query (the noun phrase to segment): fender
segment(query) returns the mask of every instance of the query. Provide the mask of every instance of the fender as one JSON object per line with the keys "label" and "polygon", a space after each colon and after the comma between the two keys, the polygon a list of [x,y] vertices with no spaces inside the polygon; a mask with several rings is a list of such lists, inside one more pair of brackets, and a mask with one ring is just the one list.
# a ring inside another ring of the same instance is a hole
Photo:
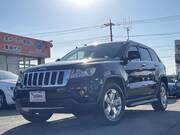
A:
{"label": "fender", "polygon": [[164,78],[165,80],[164,80],[167,87],[168,89],[168,83],[167,79],[168,80],[166,75],[164,74],[163,74],[159,76],[159,84],[161,80],[162,81]]}
{"label": "fender", "polygon": [[121,88],[123,92],[125,98],[126,100],[127,92],[126,94],[127,90],[126,92],[126,86],[125,79],[120,75],[114,75],[106,77],[103,79],[103,84],[100,90],[97,101],[98,103],[103,92],[104,88],[108,81],[113,81],[119,85],[120,85]]}

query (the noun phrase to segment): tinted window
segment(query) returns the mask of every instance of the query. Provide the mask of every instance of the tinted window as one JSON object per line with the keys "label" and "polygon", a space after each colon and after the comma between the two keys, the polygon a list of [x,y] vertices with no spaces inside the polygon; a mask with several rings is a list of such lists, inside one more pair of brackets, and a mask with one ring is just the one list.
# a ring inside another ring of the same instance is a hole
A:
{"label": "tinted window", "polygon": [[105,45],[91,46],[79,48],[72,51],[61,59],[61,61],[66,61],[77,60],[93,58],[114,58],[118,56],[120,50],[123,45],[119,44],[118,45],[116,44],[112,45],[114,44],[107,44]]}
{"label": "tinted window", "polygon": [[180,72],[178,72],[177,79],[179,82],[180,78]]}
{"label": "tinted window", "polygon": [[[137,48],[138,47],[131,46],[133,47],[129,47],[128,52],[127,53],[129,59],[131,52],[137,52],[139,55],[139,52]],[[135,59],[131,60],[132,61],[140,61],[140,58]]]}
{"label": "tinted window", "polygon": [[144,48],[139,47],[141,48],[139,48],[141,59],[143,61],[151,61],[151,57],[148,50]]}
{"label": "tinted window", "polygon": [[150,49],[151,50],[149,50],[153,61],[157,62],[161,62],[160,61],[157,55],[154,51]]}
{"label": "tinted window", "polygon": [[17,79],[18,77],[18,76],[10,72],[2,71],[0,71],[0,80],[6,80],[13,79]]}

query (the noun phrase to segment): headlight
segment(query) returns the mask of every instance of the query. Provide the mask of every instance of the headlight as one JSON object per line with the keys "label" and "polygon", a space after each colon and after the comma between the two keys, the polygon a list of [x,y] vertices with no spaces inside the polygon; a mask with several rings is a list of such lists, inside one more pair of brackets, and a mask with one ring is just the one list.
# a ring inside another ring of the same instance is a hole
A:
{"label": "headlight", "polygon": [[22,84],[23,79],[22,81],[22,75],[19,75],[17,82],[17,84]]}
{"label": "headlight", "polygon": [[8,87],[8,89],[13,91],[15,87]]}
{"label": "headlight", "polygon": [[24,74],[20,74],[17,81],[16,86],[17,89],[21,89],[23,85],[23,80],[22,75]]}
{"label": "headlight", "polygon": [[75,78],[88,77],[93,76],[96,70],[96,68],[94,67],[89,67],[91,68],[81,69],[76,69],[72,70],[70,78]]}

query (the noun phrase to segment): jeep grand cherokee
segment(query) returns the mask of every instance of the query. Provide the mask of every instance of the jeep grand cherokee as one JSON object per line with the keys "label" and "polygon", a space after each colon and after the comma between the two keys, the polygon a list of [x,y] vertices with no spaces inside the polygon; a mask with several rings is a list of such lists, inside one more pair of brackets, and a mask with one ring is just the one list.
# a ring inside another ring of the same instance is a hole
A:
{"label": "jeep grand cherokee", "polygon": [[53,113],[72,113],[76,116],[79,117],[88,113],[94,114],[101,122],[109,124],[114,124],[119,122],[125,111],[125,106],[130,107],[150,103],[155,110],[164,111],[167,107],[167,81],[165,67],[153,49],[139,43],[132,41],[127,41],[123,42],[117,42],[101,44],[96,46],[87,46],[75,49],[66,55],[58,62],[37,66],[27,69],[20,74],[15,91],[15,97],[17,110],[19,111],[26,120],[33,122],[42,122],[47,120],[51,117]]}

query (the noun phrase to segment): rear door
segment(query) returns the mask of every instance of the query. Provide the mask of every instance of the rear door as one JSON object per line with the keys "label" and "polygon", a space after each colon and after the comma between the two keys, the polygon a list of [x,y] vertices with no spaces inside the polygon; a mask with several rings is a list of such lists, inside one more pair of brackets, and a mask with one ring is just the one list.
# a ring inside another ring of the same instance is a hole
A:
{"label": "rear door", "polygon": [[152,60],[152,58],[148,49],[144,47],[138,47],[140,53],[141,61],[141,67],[142,73],[141,77],[143,90],[144,95],[142,96],[150,96],[154,95],[156,83],[155,80],[155,73],[156,69],[155,64]]}
{"label": "rear door", "polygon": [[155,52],[154,50],[150,49],[149,48],[150,55],[151,53],[152,60],[152,64],[154,72],[154,80],[153,80],[155,84],[154,93],[156,93],[157,95],[158,89],[158,85],[160,73],[163,68],[164,70],[164,66],[161,62],[159,58]]}

